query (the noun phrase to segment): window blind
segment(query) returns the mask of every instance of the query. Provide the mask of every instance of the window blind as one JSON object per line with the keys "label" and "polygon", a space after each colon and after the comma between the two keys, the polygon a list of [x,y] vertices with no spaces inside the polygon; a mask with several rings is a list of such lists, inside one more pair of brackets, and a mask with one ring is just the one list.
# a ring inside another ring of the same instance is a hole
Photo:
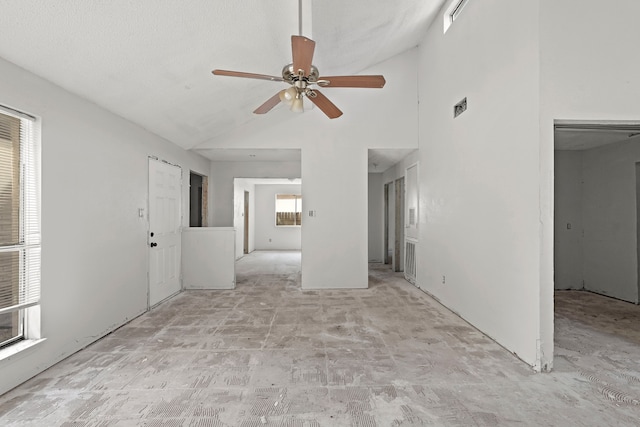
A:
{"label": "window blind", "polygon": [[276,194],[276,226],[297,226],[301,225],[302,207],[302,202],[301,195],[287,194]]}
{"label": "window blind", "polygon": [[35,125],[34,118],[0,107],[0,314],[15,311],[38,304],[40,299],[40,262],[41,250],[39,194],[39,157],[34,132]]}

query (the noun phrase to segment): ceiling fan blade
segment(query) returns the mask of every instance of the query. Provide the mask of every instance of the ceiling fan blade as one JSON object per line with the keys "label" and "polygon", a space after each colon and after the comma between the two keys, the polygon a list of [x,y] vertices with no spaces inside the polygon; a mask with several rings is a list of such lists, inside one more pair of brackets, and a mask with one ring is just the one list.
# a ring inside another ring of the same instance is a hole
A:
{"label": "ceiling fan blade", "polygon": [[258,114],[264,114],[268,112],[279,103],[282,101],[280,100],[279,92],[274,95],[274,96],[270,98],[255,110],[254,109],[253,113]]}
{"label": "ceiling fan blade", "polygon": [[292,35],[292,48],[293,66],[294,74],[297,74],[298,70],[302,69],[304,73],[304,76],[309,76],[311,68],[315,46],[315,42],[314,41],[303,36]]}
{"label": "ceiling fan blade", "polygon": [[318,77],[318,85],[322,87],[342,87],[365,88],[383,88],[386,82],[382,75],[357,75],[353,76],[340,76]]}
{"label": "ceiling fan blade", "polygon": [[[325,96],[317,90],[311,90],[308,98],[321,110],[331,119],[339,117],[343,114],[342,111]],[[310,95],[315,93],[315,96]]]}
{"label": "ceiling fan blade", "polygon": [[250,73],[225,70],[215,69],[211,72],[215,75],[248,78],[265,80],[276,81],[283,81],[285,80],[281,77],[267,75]]}

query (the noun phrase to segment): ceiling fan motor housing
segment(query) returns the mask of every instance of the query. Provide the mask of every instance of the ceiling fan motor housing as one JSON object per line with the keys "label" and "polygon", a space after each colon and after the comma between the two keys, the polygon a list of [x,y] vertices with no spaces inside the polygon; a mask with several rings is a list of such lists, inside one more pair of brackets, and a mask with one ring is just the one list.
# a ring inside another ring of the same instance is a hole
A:
{"label": "ceiling fan motor housing", "polygon": [[319,76],[319,72],[316,66],[312,65],[311,64],[309,76],[300,77],[293,67],[293,64],[288,64],[283,67],[282,74],[283,79],[290,84],[294,84],[295,81],[303,80],[307,83],[314,83],[318,81]]}

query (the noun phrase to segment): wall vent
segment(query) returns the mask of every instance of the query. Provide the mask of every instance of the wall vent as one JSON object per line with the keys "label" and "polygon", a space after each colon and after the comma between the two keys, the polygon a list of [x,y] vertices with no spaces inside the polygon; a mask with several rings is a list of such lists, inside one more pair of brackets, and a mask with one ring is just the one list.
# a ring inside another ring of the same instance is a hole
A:
{"label": "wall vent", "polygon": [[416,283],[416,242],[406,241],[405,246],[405,265],[404,272],[406,280],[415,285]]}
{"label": "wall vent", "polygon": [[467,99],[466,97],[454,106],[454,118],[458,117],[460,115],[467,110]]}

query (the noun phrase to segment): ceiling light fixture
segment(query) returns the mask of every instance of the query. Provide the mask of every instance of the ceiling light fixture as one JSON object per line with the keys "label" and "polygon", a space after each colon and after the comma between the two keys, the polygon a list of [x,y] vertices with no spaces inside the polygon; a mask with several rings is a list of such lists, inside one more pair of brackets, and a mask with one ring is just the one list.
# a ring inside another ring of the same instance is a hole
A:
{"label": "ceiling light fixture", "polygon": [[298,92],[293,100],[291,104],[290,110],[293,112],[300,113],[304,112],[304,110],[303,97],[301,92]]}

